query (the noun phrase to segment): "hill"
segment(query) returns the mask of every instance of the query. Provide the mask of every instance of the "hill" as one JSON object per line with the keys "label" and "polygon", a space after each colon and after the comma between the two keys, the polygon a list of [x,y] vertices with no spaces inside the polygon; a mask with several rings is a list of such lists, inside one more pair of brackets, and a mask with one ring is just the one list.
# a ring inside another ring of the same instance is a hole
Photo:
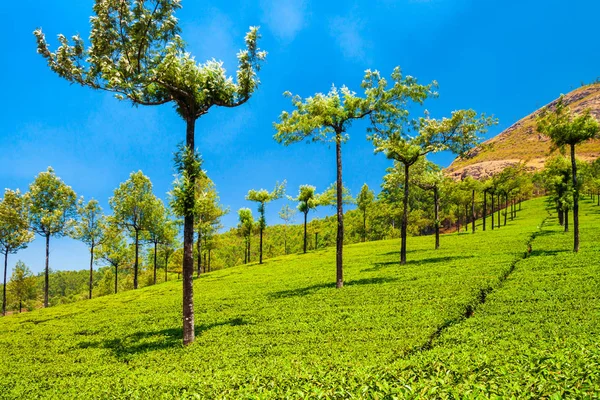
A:
{"label": "hill", "polygon": [[546,211],[543,198],[525,202],[516,219],[494,231],[442,235],[441,250],[433,250],[433,237],[409,237],[408,265],[400,266],[397,240],[370,242],[345,247],[346,287],[335,290],[334,249],[324,249],[304,255],[290,255],[267,260],[264,265],[247,265],[216,271],[195,280],[198,341],[185,349],[181,344],[181,281],[173,282],[0,319],[0,398],[84,398],[89,399],[114,398],[468,398],[480,397],[555,398],[597,397],[600,393],[600,350],[596,344],[600,324],[600,247],[596,241],[600,234],[600,207],[583,200],[581,215],[582,249],[577,255],[570,252],[572,237],[564,234],[555,217]]}
{"label": "hill", "polygon": [[[551,143],[549,138],[537,132],[535,118],[541,112],[538,110],[520,120],[498,135],[473,150],[463,158],[457,158],[446,170],[447,174],[456,179],[467,176],[472,176],[476,178],[490,176],[509,166],[524,162],[530,170],[537,170],[542,168],[551,150]],[[589,108],[595,117],[600,121],[600,84],[592,84],[575,90],[565,95],[566,102],[574,112],[579,113]],[[594,140],[578,147],[578,156],[584,160],[594,160],[600,157],[600,140]]]}

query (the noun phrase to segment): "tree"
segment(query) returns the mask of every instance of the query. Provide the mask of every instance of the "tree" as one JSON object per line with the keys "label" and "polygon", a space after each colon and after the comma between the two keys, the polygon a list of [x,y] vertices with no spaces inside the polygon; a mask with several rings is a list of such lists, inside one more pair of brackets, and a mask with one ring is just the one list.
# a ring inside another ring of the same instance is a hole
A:
{"label": "tree", "polygon": [[393,86],[387,89],[387,82],[378,71],[367,70],[361,86],[364,91],[364,97],[358,96],[344,85],[339,91],[334,85],[327,95],[318,93],[311,97],[303,99],[286,91],[285,96],[291,97],[294,110],[290,113],[283,111],[275,125],[277,132],[274,138],[278,142],[286,145],[307,140],[318,142],[334,142],[336,147],[337,205],[336,270],[336,288],[343,287],[343,270],[344,216],[343,209],[342,144],[348,140],[347,131],[354,121],[376,114],[387,112],[396,115],[403,114],[409,101],[422,102],[430,93],[435,83],[425,86],[418,84],[415,78],[408,76],[404,77],[397,66],[391,75]]}
{"label": "tree", "polygon": [[246,200],[253,201],[258,203],[258,211],[260,215],[258,223],[259,225],[260,242],[259,247],[259,264],[262,264],[263,260],[263,232],[266,227],[265,208],[266,204],[272,201],[282,198],[285,194],[285,186],[286,182],[285,180],[280,184],[277,182],[273,191],[269,192],[264,189],[257,190],[251,189],[246,196]]}
{"label": "tree", "polygon": [[[238,53],[237,82],[228,77],[222,63],[213,59],[203,64],[198,64],[190,53],[186,51],[185,43],[179,35],[181,30],[174,14],[181,7],[180,0],[158,0],[153,2],[138,0],[113,1],[109,0],[96,0],[93,8],[95,15],[91,19],[90,47],[86,49],[83,40],[77,35],[72,37],[71,42],[63,35],[59,35],[60,46],[55,52],[51,52],[41,29],[34,30],[37,41],[38,52],[46,59],[51,69],[69,82],[96,89],[114,93],[118,99],[131,101],[135,105],[153,106],[174,102],[176,110],[186,124],[186,147],[188,155],[195,155],[195,126],[197,119],[206,114],[213,106],[236,107],[247,102],[260,83],[257,77],[261,62],[266,58],[266,52],[259,50],[257,43],[259,39],[258,28],[251,27],[245,38],[246,48]],[[186,346],[194,341],[193,277],[193,252],[194,216],[191,207],[184,216],[183,296],[183,341]],[[191,169],[186,172],[187,179],[196,179],[195,171]],[[190,184],[187,188],[193,199],[194,186]],[[193,168],[193,163],[183,163],[188,167]]]}
{"label": "tree", "polygon": [[197,240],[197,250],[198,256],[197,275],[199,276],[202,271],[202,244],[203,238],[206,244],[210,236],[218,230],[221,217],[229,212],[228,208],[223,207],[220,203],[220,199],[218,193],[212,180],[203,172],[202,177],[197,180],[195,193],[195,205],[196,227],[198,239]]}
{"label": "tree", "polygon": [[130,265],[133,256],[131,246],[128,245],[123,235],[123,231],[119,228],[117,224],[108,222],[110,223],[103,225],[103,239],[98,250],[98,258],[108,262],[113,269],[114,267],[114,293],[118,293],[118,275],[119,269],[126,265]]}
{"label": "tree", "polygon": [[162,201],[158,198],[154,198],[150,207],[151,211],[148,217],[147,231],[145,233],[145,240],[153,246],[153,284],[156,284],[157,280],[157,256],[158,246],[164,239],[165,231],[167,224],[167,211]]}
{"label": "tree", "polygon": [[568,161],[565,157],[559,155],[546,160],[543,175],[545,188],[549,194],[549,200],[554,203],[558,214],[559,223],[564,227],[565,232],[569,230],[568,219],[568,211],[572,204],[573,197],[570,194],[572,193],[571,168]]}
{"label": "tree", "polygon": [[254,226],[254,221],[251,210],[248,208],[242,208],[238,210],[238,215],[239,219],[238,228],[245,242],[245,247],[244,264],[250,262],[250,253],[251,237]]}
{"label": "tree", "polygon": [[[410,167],[427,154],[442,151],[449,151],[462,156],[479,142],[480,135],[486,132],[487,127],[497,123],[495,119],[482,114],[478,116],[474,110],[465,110],[453,111],[450,118],[433,119],[426,115],[408,125],[408,114],[403,110],[394,108],[372,116],[371,140],[374,144],[376,153],[383,152],[388,159],[392,159],[404,165],[404,183],[403,212],[401,230],[401,247],[400,262],[403,266],[406,262],[406,245],[408,218],[408,205],[410,174]],[[410,125],[415,126],[417,136],[410,136],[407,131]]]}
{"label": "tree", "polygon": [[367,210],[372,206],[374,199],[374,191],[370,190],[366,182],[361,188],[361,190],[358,195],[356,201],[357,205],[359,209],[363,214],[363,227],[362,242],[366,241],[367,228],[366,230]]}
{"label": "tree", "polygon": [[33,240],[34,234],[29,230],[28,207],[28,198],[20,194],[19,190],[14,191],[9,189],[5,189],[4,196],[0,201],[0,250],[4,256],[3,294],[2,303],[2,315],[6,315],[6,298],[7,282],[8,254],[16,254],[18,250],[25,249],[29,243]]}
{"label": "tree", "polygon": [[102,213],[102,209],[97,201],[93,199],[84,205],[79,203],[78,208],[79,220],[75,226],[72,234],[73,238],[80,240],[86,244],[90,250],[89,292],[89,299],[92,299],[94,253],[96,247],[101,244],[103,239],[104,227],[104,218]]}
{"label": "tree", "polygon": [[128,231],[134,240],[135,255],[134,270],[134,289],[138,289],[139,251],[139,244],[142,233],[148,230],[156,202],[156,199],[152,192],[152,184],[149,178],[142,173],[142,171],[138,171],[130,174],[129,179],[121,184],[114,192],[114,196],[109,199],[109,203],[112,209],[114,222],[122,229]]}
{"label": "tree", "polygon": [[316,194],[316,187],[309,185],[301,185],[299,189],[299,195],[295,198],[290,198],[290,200],[299,202],[297,207],[299,211],[303,213],[304,217],[304,225],[303,252],[306,253],[307,251],[307,216],[311,209],[314,209],[321,204],[319,204],[319,195]]}
{"label": "tree", "polygon": [[179,246],[179,242],[177,238],[180,228],[179,229],[180,221],[172,219],[167,219],[163,232],[162,238],[159,244],[159,251],[164,258],[165,264],[165,283],[168,279],[168,271],[169,261],[171,257]]}
{"label": "tree", "polygon": [[[284,233],[283,231],[284,239],[284,252],[287,256],[288,252],[287,243],[287,227],[292,223],[294,219],[295,211],[286,204],[283,206],[278,215],[284,222]],[[306,245],[306,235],[305,237],[305,247]],[[305,250],[306,252],[306,247]]]}
{"label": "tree", "polygon": [[433,192],[434,202],[434,219],[435,241],[435,249],[438,250],[440,246],[440,227],[441,223],[439,213],[440,215],[440,194],[442,186],[445,184],[446,180],[439,166],[423,158],[422,158],[420,163],[416,165],[420,167],[417,174],[415,174],[414,183],[423,190],[428,190]]}
{"label": "tree", "polygon": [[49,269],[49,253],[50,239],[52,236],[59,237],[67,235],[77,216],[77,198],[75,193],[71,187],[63,183],[61,179],[56,176],[52,168],[48,166],[48,170],[37,175],[34,181],[29,187],[29,217],[32,230],[36,233],[45,238],[46,244],[44,297],[44,307],[48,307]]}
{"label": "tree", "polygon": [[578,180],[575,146],[596,137],[600,131],[600,125],[592,115],[589,109],[585,110],[581,115],[575,116],[565,102],[563,95],[555,104],[544,109],[538,118],[537,125],[538,131],[549,136],[552,141],[555,148],[563,149],[568,145],[570,152],[572,179],[573,217],[574,243],[573,251],[578,253],[580,240],[579,231],[579,196],[580,186]]}
{"label": "tree", "polygon": [[10,293],[16,304],[18,305],[19,313],[22,311],[22,304],[36,297],[36,278],[27,266],[22,261],[18,261],[11,276],[10,283],[8,284]]}

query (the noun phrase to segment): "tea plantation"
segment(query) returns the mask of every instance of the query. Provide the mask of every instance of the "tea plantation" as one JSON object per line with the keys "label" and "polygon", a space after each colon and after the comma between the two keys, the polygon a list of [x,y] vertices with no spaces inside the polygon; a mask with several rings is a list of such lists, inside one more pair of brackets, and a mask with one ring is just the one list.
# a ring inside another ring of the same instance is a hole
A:
{"label": "tea plantation", "polygon": [[582,248],[578,254],[571,253],[572,233],[564,234],[554,215],[547,212],[543,198],[525,202],[516,219],[499,229],[443,235],[440,250],[433,250],[433,237],[409,238],[408,265],[399,266],[399,241],[380,241],[345,247],[345,288],[335,290],[334,249],[269,259],[262,265],[250,265],[212,272],[195,281],[195,302],[198,341],[185,349],[181,344],[181,281],[0,319],[0,398],[153,398],[600,398],[600,208],[583,200],[581,215]]}

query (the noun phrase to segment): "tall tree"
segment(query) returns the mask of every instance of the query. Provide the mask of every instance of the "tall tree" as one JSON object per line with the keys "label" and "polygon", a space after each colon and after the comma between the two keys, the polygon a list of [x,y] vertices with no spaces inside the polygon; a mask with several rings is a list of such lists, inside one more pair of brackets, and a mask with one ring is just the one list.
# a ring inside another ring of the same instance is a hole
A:
{"label": "tall tree", "polygon": [[[449,151],[462,156],[479,142],[480,135],[486,132],[487,127],[498,122],[492,118],[484,115],[478,116],[474,110],[465,110],[453,111],[450,118],[432,119],[427,115],[409,123],[407,112],[401,109],[394,108],[375,115],[371,118],[373,135],[370,137],[374,144],[376,153],[383,152],[387,158],[395,160],[404,166],[404,181],[403,211],[401,229],[401,248],[400,261],[402,265],[406,263],[409,185],[410,181],[410,168],[422,157],[430,153],[442,151]],[[416,127],[416,136],[410,136],[408,132],[411,125]]]}
{"label": "tall tree", "polygon": [[242,208],[238,210],[239,223],[238,224],[238,229],[244,238],[245,245],[244,264],[250,262],[250,253],[251,237],[254,226],[254,219],[252,215],[252,211],[248,208]]}
{"label": "tall tree", "polygon": [[156,199],[152,192],[152,184],[149,178],[142,173],[142,171],[138,171],[130,174],[129,179],[121,184],[114,192],[114,195],[108,200],[113,212],[113,220],[120,228],[128,231],[134,240],[135,257],[134,266],[134,289],[138,289],[139,251],[139,246],[142,233],[147,231],[149,226],[153,211],[156,203]]}
{"label": "tall tree", "polygon": [[423,190],[428,190],[433,192],[434,204],[434,220],[435,242],[435,249],[438,250],[440,246],[440,227],[441,223],[440,218],[440,195],[442,191],[442,188],[446,181],[446,180],[439,166],[427,160],[423,157],[418,165],[419,169],[415,175],[414,173],[414,183]]}
{"label": "tall tree", "polygon": [[77,216],[77,198],[75,193],[71,187],[67,185],[56,175],[50,166],[47,170],[37,175],[34,181],[29,187],[29,216],[31,227],[34,232],[45,238],[46,246],[44,291],[44,307],[48,307],[49,273],[49,258],[50,238],[64,236],[68,234]]}
{"label": "tall tree", "polygon": [[23,303],[36,298],[36,278],[27,266],[22,261],[18,261],[11,276],[9,287],[9,291],[19,310],[19,314],[21,312]]}
{"label": "tall tree", "polygon": [[161,240],[159,244],[159,251],[164,260],[164,271],[165,283],[168,279],[168,268],[171,257],[180,245],[178,237],[180,231],[180,227],[181,221],[176,219],[168,218],[165,224]]}
{"label": "tall tree", "polygon": [[28,201],[27,197],[22,195],[18,190],[14,191],[9,189],[5,189],[4,196],[0,201],[0,251],[4,256],[3,294],[2,301],[2,315],[6,314],[6,300],[7,280],[8,258],[8,254],[14,254],[20,250],[26,248],[29,243],[33,240],[34,234],[29,230],[28,207]]}
{"label": "tall tree", "polygon": [[[181,0],[157,0],[153,1],[137,0],[95,0],[91,22],[90,46],[86,49],[80,35],[73,36],[70,42],[64,35],[58,35],[60,45],[55,52],[51,52],[41,28],[34,31],[37,41],[38,52],[46,59],[51,69],[69,82],[96,89],[113,92],[119,100],[127,100],[136,105],[160,105],[173,102],[177,112],[186,124],[186,146],[188,156],[195,155],[195,127],[197,119],[206,114],[213,106],[236,107],[247,102],[260,83],[257,77],[261,62],[266,58],[266,52],[259,50],[257,43],[259,39],[258,28],[252,26],[245,37],[246,49],[238,52],[237,82],[228,77],[222,63],[213,59],[200,65],[186,49],[175,13],[181,6]],[[193,252],[194,216],[192,208],[187,208],[184,217],[183,298],[183,341],[186,346],[194,341],[193,277]],[[187,179],[196,179],[193,163],[175,164],[191,168],[186,171]],[[189,185],[187,189],[193,197],[194,185]]]}
{"label": "tall tree", "polygon": [[153,284],[157,284],[157,258],[158,246],[164,239],[165,231],[167,224],[167,211],[162,201],[155,197],[152,202],[151,209],[148,219],[147,230],[144,236],[146,241],[153,246]]}
{"label": "tall tree", "polygon": [[119,269],[125,266],[131,266],[131,262],[134,256],[132,249],[128,244],[124,237],[123,232],[116,224],[113,223],[103,224],[103,239],[98,249],[98,258],[110,264],[110,265],[114,270],[115,281],[114,282],[114,293],[118,293],[118,277]]}
{"label": "tall tree", "polygon": [[366,230],[367,212],[372,205],[374,201],[374,191],[370,190],[366,182],[361,188],[361,190],[356,198],[356,202],[359,209],[363,215],[363,221],[362,242],[366,241],[367,228]]}
{"label": "tall tree", "polygon": [[265,208],[266,204],[272,201],[282,198],[285,194],[285,186],[286,182],[285,180],[280,184],[276,183],[274,190],[270,192],[264,189],[257,190],[251,189],[246,196],[246,200],[253,201],[258,203],[258,211],[260,215],[258,223],[259,227],[260,242],[259,243],[259,264],[262,264],[263,260],[263,232],[266,227]]}
{"label": "tall tree", "polygon": [[311,210],[316,208],[319,204],[319,196],[316,192],[316,187],[309,185],[300,185],[298,196],[295,198],[290,198],[290,200],[299,202],[298,203],[297,207],[299,211],[303,213],[304,219],[303,251],[305,254],[307,251],[307,220],[308,214]]}
{"label": "tall tree", "polygon": [[198,258],[197,273],[198,277],[202,271],[202,241],[207,242],[209,237],[218,230],[221,217],[229,212],[228,208],[223,207],[220,203],[220,198],[213,182],[204,172],[202,177],[197,180],[195,195],[196,204],[195,205],[195,213],[196,219],[195,221],[197,233],[197,252]]}
{"label": "tall tree", "polygon": [[544,109],[538,118],[537,125],[538,131],[549,136],[553,143],[554,147],[559,148],[569,147],[571,164],[573,195],[573,210],[574,252],[578,252],[580,240],[579,231],[579,196],[580,186],[578,180],[575,146],[598,136],[600,129],[600,125],[592,115],[588,109],[578,116],[574,115],[564,100],[564,96],[561,96],[557,102],[553,105]]}
{"label": "tall tree", "polygon": [[392,73],[392,86],[388,88],[386,79],[382,78],[378,71],[366,70],[362,85],[365,94],[362,98],[345,86],[338,90],[334,85],[328,94],[319,93],[305,99],[287,92],[286,96],[291,97],[294,110],[290,113],[284,111],[275,125],[276,130],[275,141],[286,145],[307,140],[319,142],[334,142],[336,150],[337,214],[336,261],[336,288],[343,288],[343,253],[344,233],[342,158],[342,144],[349,139],[347,131],[354,121],[383,112],[390,112],[394,115],[399,115],[405,112],[407,106],[410,101],[422,102],[431,92],[434,84],[424,86],[417,83],[416,79],[410,76],[404,77],[398,66]]}
{"label": "tall tree", "polygon": [[94,252],[97,246],[100,245],[103,239],[104,227],[104,217],[98,201],[92,199],[85,205],[81,203],[77,207],[79,216],[79,220],[74,227],[72,234],[73,238],[81,241],[89,247],[90,253],[89,288],[89,299],[92,299],[93,277]]}
{"label": "tall tree", "polygon": [[287,256],[288,253],[287,238],[287,230],[289,225],[294,221],[294,218],[296,211],[290,207],[287,204],[283,206],[278,215],[284,222],[284,233],[283,231],[284,239],[284,252]]}

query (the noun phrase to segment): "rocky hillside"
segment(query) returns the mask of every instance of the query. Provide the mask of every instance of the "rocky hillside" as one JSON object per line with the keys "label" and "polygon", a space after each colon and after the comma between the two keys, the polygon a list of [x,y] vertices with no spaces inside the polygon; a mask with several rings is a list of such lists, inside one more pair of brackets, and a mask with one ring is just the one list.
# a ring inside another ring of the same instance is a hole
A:
{"label": "rocky hillside", "polygon": [[[466,176],[472,176],[476,178],[482,178],[493,175],[508,166],[523,162],[532,170],[542,169],[551,149],[551,143],[549,138],[537,132],[536,127],[536,117],[542,110],[538,110],[520,120],[495,137],[487,141],[472,151],[465,157],[456,159],[446,170],[447,174],[456,179],[460,179]],[[600,84],[594,84],[577,89],[564,96],[566,101],[573,111],[581,112],[589,108],[594,116],[600,120]],[[580,158],[586,160],[592,160],[600,157],[600,140],[594,140],[580,146],[577,151]]]}

